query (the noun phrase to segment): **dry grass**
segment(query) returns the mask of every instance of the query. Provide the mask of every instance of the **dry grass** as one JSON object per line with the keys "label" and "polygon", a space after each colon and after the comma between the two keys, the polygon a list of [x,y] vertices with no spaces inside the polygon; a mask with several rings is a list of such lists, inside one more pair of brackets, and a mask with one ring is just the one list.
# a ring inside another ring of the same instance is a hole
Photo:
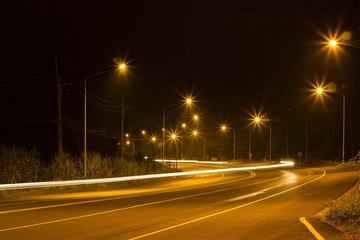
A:
{"label": "dry grass", "polygon": [[[65,153],[60,157],[55,155],[50,164],[45,164],[40,161],[39,154],[35,148],[31,149],[15,146],[0,145],[0,184],[42,181],[47,181],[68,180],[83,179],[83,157],[73,157],[72,155]],[[162,165],[156,162],[152,161],[121,160],[119,156],[104,156],[98,153],[88,153],[87,162],[87,179],[100,178],[105,178],[127,176],[154,173],[160,173],[164,171]],[[166,172],[171,169],[165,169]]]}
{"label": "dry grass", "polygon": [[[360,187],[359,189],[360,180],[358,180],[358,183],[350,190],[338,199],[326,203],[326,208],[322,214],[322,220],[323,220],[329,223],[350,236],[349,239],[360,240]],[[360,163],[351,162],[347,165],[353,169],[360,169]]]}

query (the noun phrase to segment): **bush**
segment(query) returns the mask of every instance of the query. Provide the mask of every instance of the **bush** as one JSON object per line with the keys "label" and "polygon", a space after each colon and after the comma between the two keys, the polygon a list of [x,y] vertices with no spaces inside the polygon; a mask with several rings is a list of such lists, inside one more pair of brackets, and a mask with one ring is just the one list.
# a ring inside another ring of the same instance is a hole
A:
{"label": "bush", "polygon": [[61,157],[57,155],[55,156],[54,157],[49,168],[51,175],[47,178],[55,181],[60,180],[71,180],[80,179],[82,174],[82,164],[78,161],[74,159],[71,155],[67,153],[63,153]]}
{"label": "bush", "polygon": [[[63,153],[62,157],[55,154],[50,164],[46,165],[41,162],[39,156],[38,151],[34,148],[30,149],[14,146],[10,147],[5,145],[0,145],[0,183],[16,183],[40,181],[50,181],[67,180],[84,179],[84,161],[82,157],[74,157],[67,153]],[[162,164],[152,161],[121,160],[120,156],[103,156],[98,153],[88,153],[87,164],[87,179],[100,178],[105,178],[138,175],[153,173],[159,173],[163,172]]]}
{"label": "bush", "polygon": [[30,150],[22,147],[14,146],[10,147],[2,144],[0,147],[0,183],[10,183],[29,182],[38,181],[42,178],[38,174],[42,174],[44,167],[39,158],[39,155],[35,147]]}
{"label": "bush", "polygon": [[326,220],[343,230],[343,231],[351,234],[355,236],[360,236],[360,196],[356,188],[354,190],[337,200],[331,201],[329,204],[328,202],[329,208],[325,216],[325,220]]}

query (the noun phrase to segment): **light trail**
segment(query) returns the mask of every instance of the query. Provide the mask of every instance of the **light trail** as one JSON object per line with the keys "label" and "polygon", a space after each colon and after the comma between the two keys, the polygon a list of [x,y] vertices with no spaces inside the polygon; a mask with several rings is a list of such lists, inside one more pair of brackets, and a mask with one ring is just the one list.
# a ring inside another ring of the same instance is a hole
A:
{"label": "light trail", "polygon": [[184,176],[200,174],[215,173],[223,172],[240,171],[245,171],[254,170],[275,168],[290,167],[294,165],[294,163],[290,161],[282,161],[278,164],[269,165],[246,167],[228,168],[220,169],[204,170],[185,172],[168,173],[160,174],[151,174],[132,176],[121,177],[109,178],[91,179],[85,180],[76,180],[58,181],[36,182],[25,183],[5,184],[0,184],[0,191],[8,190],[23,189],[50,187],[68,186],[79,185],[96,184],[109,183],[129,181],[149,179],[173,177]]}
{"label": "light trail", "polygon": [[219,164],[219,165],[223,164],[227,164],[227,162],[213,161],[206,161],[190,160],[170,160],[164,159],[166,160],[159,159],[155,159],[156,162],[160,162],[160,163],[164,162],[177,163],[175,162],[182,163],[193,163],[210,164]]}

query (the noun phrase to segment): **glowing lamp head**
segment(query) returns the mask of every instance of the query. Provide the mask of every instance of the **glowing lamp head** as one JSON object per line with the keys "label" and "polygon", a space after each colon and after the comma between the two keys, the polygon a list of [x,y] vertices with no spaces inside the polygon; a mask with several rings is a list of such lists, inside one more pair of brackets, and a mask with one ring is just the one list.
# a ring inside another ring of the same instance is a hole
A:
{"label": "glowing lamp head", "polygon": [[257,117],[254,119],[256,123],[259,123],[260,122],[260,118],[258,117]]}
{"label": "glowing lamp head", "polygon": [[122,63],[123,64],[120,64],[118,68],[121,70],[125,69],[126,68],[126,64]]}
{"label": "glowing lamp head", "polygon": [[323,89],[319,87],[319,88],[316,89],[316,91],[318,94],[322,94],[323,93]]}
{"label": "glowing lamp head", "polygon": [[333,47],[337,46],[337,41],[335,40],[330,40],[329,43],[330,46]]}

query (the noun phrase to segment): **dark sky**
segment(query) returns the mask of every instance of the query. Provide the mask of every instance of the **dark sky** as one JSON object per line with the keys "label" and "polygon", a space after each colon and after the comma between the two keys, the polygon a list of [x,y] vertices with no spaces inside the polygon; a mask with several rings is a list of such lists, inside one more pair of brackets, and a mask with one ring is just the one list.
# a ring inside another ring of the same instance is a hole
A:
{"label": "dark sky", "polygon": [[290,108],[305,108],[313,105],[306,102],[304,90],[315,77],[327,76],[339,86],[349,82],[359,87],[356,68],[360,58],[359,50],[350,50],[338,65],[322,51],[319,42],[325,39],[320,35],[350,30],[359,40],[360,10],[358,1],[255,1],[213,1],[121,1],[9,1],[1,4],[1,61],[0,66],[3,114],[0,118],[3,127],[10,122],[20,122],[27,127],[33,123],[56,120],[56,94],[54,82],[54,54],[57,53],[59,73],[64,84],[63,110],[67,120],[81,130],[82,118],[82,95],[85,76],[102,71],[121,59],[127,60],[130,68],[125,80],[124,76],[106,75],[89,80],[88,89],[100,105],[108,110],[113,107],[114,112],[94,108],[90,110],[90,121],[96,129],[104,127],[109,134],[118,131],[118,123],[109,122],[105,119],[115,119],[123,95],[128,109],[128,118],[140,122],[145,121],[143,117],[151,119],[153,126],[160,126],[163,107],[178,102],[185,94],[191,94],[197,98],[198,110],[211,125],[224,120],[235,123],[247,117],[247,112],[260,111],[279,118]]}

